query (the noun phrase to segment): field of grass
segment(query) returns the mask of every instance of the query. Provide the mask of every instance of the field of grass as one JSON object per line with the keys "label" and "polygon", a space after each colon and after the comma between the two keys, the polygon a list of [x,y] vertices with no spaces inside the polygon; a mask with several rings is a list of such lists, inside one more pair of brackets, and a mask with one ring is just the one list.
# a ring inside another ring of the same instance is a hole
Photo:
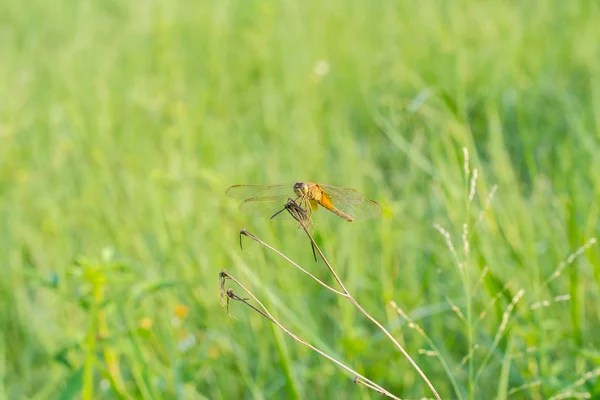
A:
{"label": "field of grass", "polygon": [[[244,227],[331,285],[336,284],[322,262],[314,263],[308,240],[292,221],[270,221],[244,215],[224,191],[233,184],[319,182],[354,188],[382,205],[382,218],[349,224],[322,210],[315,215],[314,237],[351,293],[402,344],[444,399],[600,398],[600,248],[594,239],[600,235],[600,5],[597,1],[488,2],[282,1],[33,1],[4,0],[0,12],[0,399],[144,398],[149,399],[373,399],[382,397],[364,386],[352,384],[352,376],[290,338],[270,322],[237,301],[227,310],[220,305],[219,271],[225,269],[248,287],[286,328],[403,399],[435,396],[390,340],[347,301],[323,288],[272,252],[248,239],[240,251],[238,233]],[[243,294],[230,280],[225,286]]]}

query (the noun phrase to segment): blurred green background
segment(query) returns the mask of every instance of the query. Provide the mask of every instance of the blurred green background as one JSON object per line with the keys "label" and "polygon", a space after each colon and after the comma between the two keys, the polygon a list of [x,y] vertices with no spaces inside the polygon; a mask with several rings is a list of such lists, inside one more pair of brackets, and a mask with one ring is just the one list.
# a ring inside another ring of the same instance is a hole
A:
{"label": "blurred green background", "polygon": [[[245,227],[332,285],[322,261],[315,264],[306,239],[293,223],[252,218],[238,212],[239,201],[224,196],[229,185],[312,181],[353,188],[382,204],[383,218],[349,224],[322,210],[315,217],[315,237],[355,298],[400,340],[444,398],[549,398],[553,396],[600,396],[600,290],[600,250],[593,240],[600,231],[600,4],[595,1],[484,2],[284,1],[4,1],[0,8],[0,395],[6,399],[86,398],[292,399],[379,398],[378,394],[351,382],[354,378],[294,341],[242,304],[232,304],[230,318],[220,304],[218,272],[224,268],[251,289],[286,327],[402,398],[434,397],[420,377],[386,338],[348,302],[331,294],[260,245],[247,241],[241,252],[237,232]],[[389,305],[394,300],[428,336],[429,342]],[[433,224],[448,230],[456,255]],[[463,147],[469,150],[469,177],[465,173]],[[478,171],[473,199],[469,200],[474,168]],[[462,239],[466,223],[469,250]]]}

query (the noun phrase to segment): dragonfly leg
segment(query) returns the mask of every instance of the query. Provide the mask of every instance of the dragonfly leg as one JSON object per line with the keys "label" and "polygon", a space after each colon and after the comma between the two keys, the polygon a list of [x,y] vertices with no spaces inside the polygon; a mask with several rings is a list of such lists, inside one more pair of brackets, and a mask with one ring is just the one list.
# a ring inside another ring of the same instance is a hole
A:
{"label": "dragonfly leg", "polygon": [[[270,217],[270,220],[274,218],[282,212],[287,210],[288,212],[292,213],[289,208],[293,208],[292,212],[299,213],[303,219],[308,216],[305,210],[300,207],[297,203],[297,200],[301,198],[299,197],[294,200],[295,199],[288,198],[288,200],[281,210],[278,211]],[[294,214],[291,215],[294,216]]]}
{"label": "dragonfly leg", "polygon": [[285,205],[281,210],[278,211],[269,218],[272,219],[274,218],[282,212],[286,210],[286,209]]}
{"label": "dragonfly leg", "polygon": [[[302,224],[306,226],[310,225],[311,221],[310,216],[306,209],[302,208],[296,201],[290,198],[286,204],[285,209],[289,212],[292,217]],[[301,203],[305,200],[301,199]]]}

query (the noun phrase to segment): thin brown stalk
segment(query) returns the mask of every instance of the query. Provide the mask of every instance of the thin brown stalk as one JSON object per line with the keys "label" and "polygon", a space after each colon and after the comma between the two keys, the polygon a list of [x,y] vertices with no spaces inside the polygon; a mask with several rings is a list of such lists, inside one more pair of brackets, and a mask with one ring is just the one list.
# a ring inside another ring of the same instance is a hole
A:
{"label": "thin brown stalk", "polygon": [[358,376],[357,375],[353,381],[356,384],[361,384],[381,394],[385,394],[384,393],[380,391],[377,387],[372,385],[368,382],[364,381],[361,377]]}
{"label": "thin brown stalk", "polygon": [[[308,229],[311,222],[309,214],[297,205],[291,198],[285,206],[285,210],[299,223],[312,244],[313,253],[315,249],[342,290],[340,291],[332,288],[301,267],[285,255],[246,230],[242,229],[239,234],[246,236],[259,243],[280,256],[294,266],[313,279],[322,286],[336,294],[346,298],[366,317],[384,333],[404,356],[425,382],[435,396],[436,399],[440,400],[440,396],[433,385],[424,373],[408,353],[383,325],[367,312],[349,292],[346,288],[342,281],[317,244]],[[319,350],[310,345],[285,328],[272,317],[261,303],[246,289],[238,282],[234,280],[243,289],[256,301],[260,304],[262,309],[267,313],[266,317],[278,326],[278,327],[298,341],[316,351],[320,354],[346,369],[350,369]],[[378,390],[379,387],[365,378],[363,380],[371,385],[375,385],[374,390]],[[397,398],[381,388],[382,393],[390,397]],[[357,383],[365,383],[354,380]],[[234,300],[241,300],[237,298]]]}
{"label": "thin brown stalk", "polygon": [[331,291],[341,296],[345,296],[345,293],[339,291],[331,287],[303,268],[281,252],[268,244],[249,232],[245,229],[240,230],[240,234],[249,238],[253,240],[267,248],[275,253],[284,259],[302,272],[310,277],[322,286]]}
{"label": "thin brown stalk", "polygon": [[[255,295],[230,274],[224,270],[220,272],[221,284],[221,289],[229,300],[237,301],[241,302],[273,323],[285,333],[298,342],[306,346],[320,355],[324,357],[355,376],[354,383],[360,383],[369,388],[392,399],[401,400],[399,398],[346,365],[312,345],[291,331],[274,318],[268,310],[258,299]],[[246,299],[236,295],[232,289],[224,289],[225,286],[223,282],[227,279],[229,279],[236,283],[248,296],[260,306],[260,309],[252,304]]]}
{"label": "thin brown stalk", "polygon": [[334,278],[342,289],[345,294],[339,294],[345,297],[365,316],[383,332],[392,342],[404,356],[425,382],[438,400],[441,399],[435,388],[425,374],[402,346],[383,325],[367,312],[353,297],[346,288],[337,274],[308,230],[304,220],[296,217],[294,212],[289,212],[298,222],[310,240],[314,249],[316,249],[319,255],[331,273]]}

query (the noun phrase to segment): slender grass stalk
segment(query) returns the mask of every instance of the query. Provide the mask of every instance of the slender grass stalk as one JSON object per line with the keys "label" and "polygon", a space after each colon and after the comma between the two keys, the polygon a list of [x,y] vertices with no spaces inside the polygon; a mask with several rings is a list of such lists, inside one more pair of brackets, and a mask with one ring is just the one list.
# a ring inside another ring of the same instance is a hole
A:
{"label": "slender grass stalk", "polygon": [[433,341],[418,324],[415,323],[396,303],[392,301],[390,304],[399,315],[408,321],[410,327],[417,331],[433,350],[434,350],[436,358],[440,361],[445,372],[452,385],[455,394],[457,399],[463,399],[463,396],[459,388],[455,377],[446,359],[441,354],[439,349]]}
{"label": "slender grass stalk", "polygon": [[86,337],[85,344],[86,353],[85,355],[83,381],[82,395],[82,399],[87,400],[92,400],[94,397],[94,374],[96,359],[98,320],[99,310],[101,306],[101,301],[103,297],[103,289],[101,284],[94,283],[92,291],[92,304],[90,312],[90,321]]}
{"label": "slender grass stalk", "polygon": [[[464,260],[463,268],[459,265],[459,270],[461,274],[461,278],[466,297],[466,302],[467,314],[466,318],[467,328],[467,339],[469,352],[468,365],[468,376],[469,398],[474,399],[475,392],[474,371],[474,358],[471,353],[475,347],[474,338],[473,313],[473,298],[471,290],[471,281],[470,270],[468,260],[470,250],[468,230],[468,222],[463,225],[463,237]],[[468,149],[463,147],[464,157],[464,168],[467,182],[470,179],[468,199],[466,209],[467,221],[470,212],[470,208],[476,192],[478,173],[477,167],[470,170]]]}
{"label": "slender grass stalk", "polygon": [[[462,281],[466,296],[466,305],[467,311],[466,313],[468,348],[471,352],[475,345],[474,340],[473,313],[473,300],[471,290],[470,278],[468,272],[469,268],[462,268],[461,273]],[[468,372],[469,398],[474,400],[475,392],[474,367],[474,357],[470,356],[468,360]]]}
{"label": "slender grass stalk", "polygon": [[[119,362],[120,357],[117,351],[109,344],[105,344],[103,347],[103,354],[107,369],[109,378],[113,388],[118,395],[123,398],[127,397],[125,385],[120,369]],[[98,323],[97,328],[98,336],[100,339],[110,337],[109,327],[108,329],[107,311],[103,306],[97,312]],[[94,299],[101,305],[104,301],[104,288],[103,284],[99,284],[98,297]]]}
{"label": "slender grass stalk", "polygon": [[6,352],[5,337],[2,331],[0,331],[0,398],[5,398],[6,396],[5,380],[6,374]]}

